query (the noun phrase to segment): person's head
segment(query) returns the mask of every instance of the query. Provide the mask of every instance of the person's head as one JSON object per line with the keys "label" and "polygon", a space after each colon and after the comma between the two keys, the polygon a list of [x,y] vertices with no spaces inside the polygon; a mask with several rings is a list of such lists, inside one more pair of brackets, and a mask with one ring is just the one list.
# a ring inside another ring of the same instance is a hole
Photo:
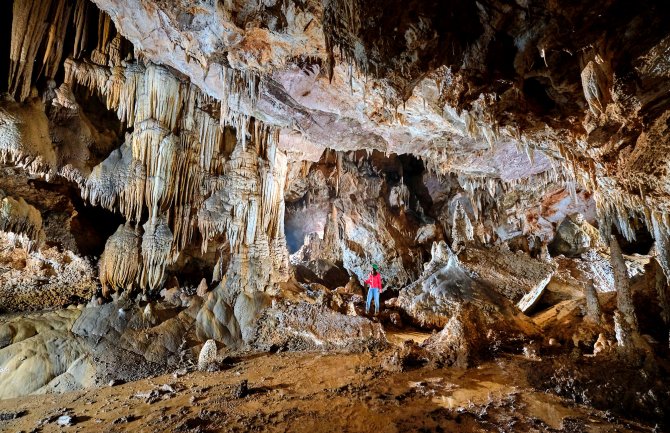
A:
{"label": "person's head", "polygon": [[376,264],[372,264],[372,270],[373,274],[376,274],[378,271],[378,265]]}

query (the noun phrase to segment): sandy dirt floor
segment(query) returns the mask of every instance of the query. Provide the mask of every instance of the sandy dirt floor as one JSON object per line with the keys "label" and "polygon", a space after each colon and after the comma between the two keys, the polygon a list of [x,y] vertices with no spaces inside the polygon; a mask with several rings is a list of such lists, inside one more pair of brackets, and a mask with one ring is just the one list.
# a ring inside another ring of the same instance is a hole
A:
{"label": "sandy dirt floor", "polygon": [[[0,401],[0,431],[5,432],[256,432],[478,432],[496,431],[505,432],[605,432],[652,431],[648,427],[614,417],[608,413],[577,405],[550,394],[533,390],[526,384],[524,368],[528,368],[528,361],[514,357],[502,358],[468,370],[421,368],[405,372],[388,372],[380,367],[386,352],[357,354],[305,353],[249,354],[229,359],[223,370],[215,372],[179,372],[135,382],[58,395],[40,395]],[[391,340],[402,340],[407,335],[391,335]],[[72,425],[61,427],[58,422],[67,423],[69,416]],[[417,333],[408,337],[419,339],[426,337]]]}

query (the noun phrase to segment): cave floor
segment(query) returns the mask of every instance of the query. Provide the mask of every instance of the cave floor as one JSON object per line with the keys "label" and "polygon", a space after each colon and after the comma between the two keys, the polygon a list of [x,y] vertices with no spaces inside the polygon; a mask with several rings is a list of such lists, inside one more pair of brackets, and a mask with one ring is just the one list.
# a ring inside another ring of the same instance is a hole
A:
{"label": "cave floor", "polygon": [[[232,360],[224,370],[210,373],[200,372],[166,375],[129,383],[69,393],[32,396],[0,401],[0,420],[18,414],[16,419],[0,421],[0,431],[147,432],[180,431],[207,432],[275,431],[308,432],[393,432],[410,431],[433,432],[530,431],[608,432],[652,431],[651,428],[530,388],[525,379],[531,361],[511,355],[467,370],[422,367],[405,372],[388,372],[379,366],[385,353],[344,354],[322,353],[246,354]],[[72,416],[73,426],[58,426],[57,418],[65,414]],[[244,393],[241,384],[248,380],[248,391]],[[391,336],[391,340],[400,340],[403,336]]]}

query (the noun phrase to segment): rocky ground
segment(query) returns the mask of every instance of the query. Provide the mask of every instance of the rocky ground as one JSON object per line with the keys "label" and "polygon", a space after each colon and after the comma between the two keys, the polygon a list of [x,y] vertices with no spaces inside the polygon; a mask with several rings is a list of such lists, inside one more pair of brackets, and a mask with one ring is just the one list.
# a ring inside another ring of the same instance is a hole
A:
{"label": "rocky ground", "polygon": [[[317,431],[398,432],[402,431],[445,432],[521,431],[536,432],[634,432],[657,431],[651,426],[623,418],[610,412],[597,410],[554,395],[530,383],[526,378],[541,361],[531,361],[521,356],[509,356],[467,370],[447,368],[418,367],[403,371],[389,371],[383,367],[395,349],[354,354],[320,353],[246,353],[225,357],[221,372],[182,371],[129,383],[115,383],[99,388],[59,395],[40,395],[0,401],[0,431],[148,432],[269,431],[313,432]],[[408,335],[390,334],[391,340],[404,340]]]}
{"label": "rocky ground", "polygon": [[249,343],[228,344],[201,337],[227,312],[208,305],[220,295],[205,288],[174,287],[163,292],[161,300],[127,297],[127,292],[62,309],[0,315],[0,400],[2,431],[59,431],[59,419],[76,431],[431,431],[664,431],[670,399],[667,375],[670,370],[661,310],[652,307],[637,316],[637,331],[631,331],[616,292],[608,290],[620,267],[627,273],[626,285],[632,308],[640,312],[657,298],[655,283],[661,272],[650,255],[626,255],[617,260],[592,250],[574,258],[560,256],[547,263],[505,248],[465,246],[457,255],[443,241],[433,244],[430,260],[417,280],[398,292],[390,290],[380,316],[365,315],[364,298],[354,283],[333,290],[317,283],[293,283],[282,288],[283,295],[268,302],[249,333]]}

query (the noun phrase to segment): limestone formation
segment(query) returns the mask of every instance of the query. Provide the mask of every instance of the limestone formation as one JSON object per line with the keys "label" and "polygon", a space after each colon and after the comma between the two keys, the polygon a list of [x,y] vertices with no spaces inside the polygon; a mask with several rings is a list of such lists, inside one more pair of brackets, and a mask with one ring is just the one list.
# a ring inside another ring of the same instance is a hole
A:
{"label": "limestone formation", "polygon": [[479,357],[486,356],[486,352],[491,353],[492,346],[483,331],[483,325],[476,308],[467,306],[462,309],[457,310],[451,317],[445,326],[439,333],[435,334],[423,343],[423,347],[431,353],[432,358],[438,365],[451,366],[461,368],[471,367]]}
{"label": "limestone formation", "polygon": [[35,243],[39,244],[42,240],[42,218],[40,212],[32,206],[26,203],[23,198],[15,199],[6,195],[0,189],[0,231],[24,236],[29,240],[32,250],[32,244]]}
{"label": "limestone formation", "polygon": [[[626,335],[631,332],[637,332],[638,328],[638,324],[630,286],[627,268],[616,237],[612,235],[610,241],[611,262],[614,275],[614,283],[617,293],[617,309],[620,313],[619,320],[619,327],[622,331],[622,336]],[[623,323],[622,320],[626,320],[626,324]],[[619,341],[621,346],[621,339]]]}
{"label": "limestone formation", "polygon": [[105,246],[105,251],[100,259],[99,272],[100,280],[103,287],[103,294],[107,295],[110,290],[119,289],[132,289],[133,284],[136,282],[140,274],[141,264],[139,250],[139,237],[134,229],[129,224],[120,225],[116,232],[110,237]]}
{"label": "limestone formation", "polygon": [[282,304],[265,310],[262,317],[259,321],[252,340],[252,347],[261,350],[300,350],[319,351],[323,350],[346,351],[360,351],[383,348],[387,343],[383,328],[377,323],[373,323],[365,318],[337,313],[314,304],[303,302],[295,305]]}
{"label": "limestone formation", "polygon": [[39,310],[47,308],[60,308],[70,305],[85,302],[95,293],[98,285],[94,266],[89,259],[67,250],[62,251],[56,246],[31,251],[28,247],[32,243],[13,235],[0,232],[0,312],[15,312]]}
{"label": "limestone formation", "polygon": [[[564,414],[526,423],[525,415],[550,403],[527,398],[528,389],[549,390],[596,411],[629,411],[625,424],[659,422],[655,430],[667,428],[667,346],[669,305],[670,251],[670,117],[669,6],[654,0],[603,2],[484,1],[314,0],[295,1],[15,0],[3,3],[5,59],[0,84],[0,397],[64,391],[199,367],[198,381],[215,367],[218,346],[241,376],[221,399],[246,398],[253,407],[285,397],[292,404],[319,387],[294,392],[291,373],[247,374],[252,364],[273,364],[275,351],[337,351],[323,366],[332,370],[344,352],[356,352],[355,360],[376,359],[387,368],[388,390],[371,386],[380,371],[370,368],[355,372],[360,383],[336,383],[328,392],[356,400],[365,392],[371,406],[385,412],[396,381],[411,368],[423,366],[426,379],[436,367],[497,369],[491,358],[512,368],[481,386],[517,379],[522,406],[513,392],[475,413],[472,405],[457,403],[472,387],[420,384],[395,400],[430,397],[441,409],[417,420],[393,420],[398,430],[434,430],[457,420],[464,429],[510,429],[491,420],[515,407],[514,428],[583,431],[585,418]],[[198,419],[171,426],[178,430],[215,429],[223,418],[234,428],[265,430],[276,417],[223,417],[202,408]],[[383,279],[382,314],[366,318],[363,283],[375,263]],[[180,394],[176,383],[146,400]],[[57,411],[72,422],[79,422],[79,411]],[[17,431],[45,428],[45,424],[9,426]],[[121,416],[138,428],[163,429]],[[245,355],[254,350],[269,352],[254,361]],[[609,353],[613,337],[621,350]]]}
{"label": "limestone formation", "polygon": [[596,289],[593,283],[591,282],[585,284],[584,293],[586,300],[586,314],[585,318],[596,324],[599,324],[601,320],[601,316],[602,312]]}
{"label": "limestone formation", "polygon": [[604,66],[604,62],[600,55],[596,55],[594,59],[587,62],[581,72],[581,77],[584,94],[590,109],[594,115],[599,115],[605,112],[606,106],[610,99],[610,91],[608,87],[608,81]]}
{"label": "limestone formation", "polygon": [[456,251],[460,251],[461,247],[465,247],[468,243],[474,239],[473,228],[471,223],[460,202],[457,202],[453,218],[452,229],[452,250]]}
{"label": "limestone formation", "polygon": [[[531,336],[537,331],[531,321],[516,309],[512,302],[487,283],[468,271],[443,241],[433,246],[433,258],[426,266],[422,275],[418,280],[401,291],[398,298],[398,305],[416,324],[435,329],[442,329],[447,325],[453,316],[463,309],[478,308],[484,313],[479,319],[479,327],[486,326],[503,334],[526,333]],[[495,309],[490,307],[496,305]]]}
{"label": "limestone formation", "polygon": [[550,247],[556,255],[561,254],[571,257],[577,256],[589,250],[589,248],[596,246],[598,241],[597,231],[589,223],[585,221],[582,214],[576,213],[563,220],[557,229],[557,234]]}
{"label": "limestone formation", "polygon": [[216,344],[214,340],[209,339],[205,342],[200,351],[198,358],[198,369],[201,371],[211,371],[216,368],[216,363],[217,349]]}

